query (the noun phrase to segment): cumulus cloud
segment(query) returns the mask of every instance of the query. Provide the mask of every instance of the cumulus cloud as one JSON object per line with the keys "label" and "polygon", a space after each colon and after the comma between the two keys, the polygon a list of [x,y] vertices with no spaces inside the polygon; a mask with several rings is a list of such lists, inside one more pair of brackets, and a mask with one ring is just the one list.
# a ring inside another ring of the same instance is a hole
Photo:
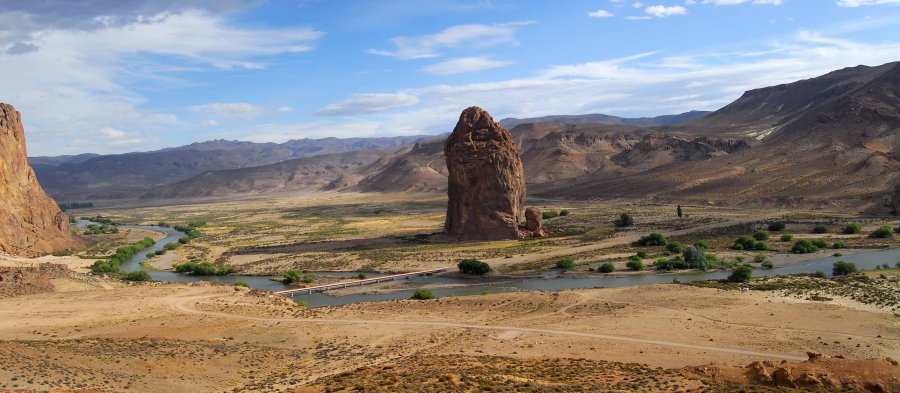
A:
{"label": "cumulus cloud", "polygon": [[597,9],[599,10],[592,11],[588,13],[588,16],[598,18],[603,18],[612,17],[615,15],[614,14],[608,11],[601,9]]}
{"label": "cumulus cloud", "polygon": [[463,73],[473,72],[496,68],[507,66],[512,63],[506,61],[494,60],[486,57],[476,56],[474,57],[467,57],[450,59],[442,62],[427,66],[423,70],[428,73],[438,75],[456,74]]}
{"label": "cumulus cloud", "polygon": [[471,24],[451,26],[436,34],[419,36],[405,36],[395,37],[390,40],[395,46],[394,50],[369,49],[369,53],[379,55],[393,57],[401,59],[414,59],[431,58],[439,56],[442,50],[465,47],[466,48],[482,49],[503,44],[517,44],[516,33],[520,27],[533,23],[531,22],[517,22],[513,23],[487,25],[485,24]]}
{"label": "cumulus cloud", "polygon": [[264,108],[262,106],[246,103],[211,103],[209,104],[197,105],[189,107],[191,111],[217,115],[222,116],[227,116],[250,117],[258,115],[263,112]]}
{"label": "cumulus cloud", "polygon": [[[92,136],[107,137],[99,131],[106,126],[142,134],[145,140],[154,140],[150,135],[171,127],[178,119],[172,114],[142,108],[147,99],[133,87],[137,82],[152,81],[159,87],[182,86],[185,82],[171,76],[173,72],[186,73],[215,69],[226,70],[264,68],[272,56],[311,51],[323,33],[309,28],[248,28],[234,25],[223,11],[246,6],[251,2],[241,1],[100,1],[86,2],[6,0],[0,12],[0,60],[0,75],[16,76],[4,79],[5,100],[23,112],[29,135],[29,147],[33,153],[65,152],[78,147],[78,139],[83,139],[91,151],[116,151],[116,146],[91,144]],[[62,148],[59,139],[74,141]]]}
{"label": "cumulus cloud", "polygon": [[381,94],[356,94],[351,98],[343,102],[329,105],[317,111],[315,115],[330,116],[341,116],[367,114],[383,112],[391,109],[406,106],[413,105],[419,102],[419,98],[414,95],[402,92],[397,93]]}
{"label": "cumulus cloud", "polygon": [[839,6],[843,7],[854,8],[862,6],[879,5],[900,5],[900,0],[837,0],[836,3]]}
{"label": "cumulus cloud", "polygon": [[660,18],[676,15],[683,15],[687,14],[687,8],[680,6],[672,6],[657,5],[653,6],[649,6],[644,9],[645,13],[652,16]]}
{"label": "cumulus cloud", "polygon": [[753,4],[764,5],[781,5],[784,0],[723,0],[704,0],[703,2],[704,4],[727,5],[734,5],[746,3],[748,2]]}

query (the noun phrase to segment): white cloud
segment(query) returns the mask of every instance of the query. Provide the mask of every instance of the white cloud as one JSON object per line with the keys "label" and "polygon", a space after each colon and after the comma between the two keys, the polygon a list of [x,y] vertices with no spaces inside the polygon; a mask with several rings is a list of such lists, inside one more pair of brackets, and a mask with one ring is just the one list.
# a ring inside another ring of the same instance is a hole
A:
{"label": "white cloud", "polygon": [[[15,76],[3,79],[4,100],[23,112],[28,131],[30,152],[37,154],[70,152],[77,147],[77,139],[83,138],[88,145],[79,148],[97,152],[119,151],[120,147],[89,142],[92,136],[104,137],[99,131],[105,127],[130,130],[148,141],[155,141],[154,135],[178,121],[173,115],[140,108],[147,100],[131,86],[152,79],[158,87],[179,87],[186,83],[168,76],[173,71],[184,73],[215,69],[254,69],[264,67],[270,56],[310,51],[322,33],[308,28],[261,29],[233,26],[225,17],[192,9],[178,13],[165,12],[146,16],[128,22],[93,25],[89,28],[67,28],[67,23],[52,23],[45,26],[35,25],[29,13],[0,11],[0,53],[8,53],[0,56],[0,75]],[[74,141],[71,145],[59,146],[59,139]],[[15,29],[27,23],[27,35]],[[22,47],[19,42],[27,42],[28,47]],[[10,50],[18,54],[8,56]]]}
{"label": "white cloud", "polygon": [[599,10],[592,11],[588,13],[588,16],[598,18],[603,18],[612,17],[615,15],[614,14],[608,11],[601,9],[597,9]]}
{"label": "white cloud", "polygon": [[264,108],[262,106],[246,103],[209,103],[211,104],[195,105],[187,108],[192,111],[216,115],[226,117],[253,117],[258,115],[263,112]]}
{"label": "white cloud", "polygon": [[397,93],[383,94],[356,94],[351,98],[343,102],[329,105],[317,111],[315,115],[332,116],[340,116],[369,114],[383,112],[394,108],[413,105],[419,102],[418,96],[402,92]]}
{"label": "white cloud", "polygon": [[442,75],[464,73],[473,72],[502,67],[512,63],[507,61],[494,60],[486,57],[476,56],[474,57],[468,57],[449,59],[445,61],[427,66],[423,70],[428,73],[438,75]]}
{"label": "white cloud", "polygon": [[837,0],[836,3],[838,6],[845,7],[853,8],[862,6],[879,5],[900,5],[900,0]]}
{"label": "white cloud", "polygon": [[687,12],[687,8],[680,6],[672,6],[657,5],[646,7],[644,10],[646,14],[661,18],[676,15],[685,15]]}
{"label": "white cloud", "polygon": [[783,0],[721,0],[704,0],[703,2],[704,4],[727,5],[733,5],[742,4],[748,2],[753,4],[764,5],[779,5],[783,4]]}
{"label": "white cloud", "polygon": [[276,107],[276,112],[286,113],[288,112],[292,112],[294,109],[292,107],[286,106],[281,106],[277,108]]}
{"label": "white cloud", "polygon": [[648,20],[653,18],[649,16],[648,16],[628,16],[627,19],[630,20]]}
{"label": "white cloud", "polygon": [[393,51],[374,49],[370,49],[368,53],[405,59],[417,59],[438,57],[442,49],[462,48],[460,47],[479,49],[505,44],[517,44],[516,33],[519,28],[534,22],[516,22],[512,23],[490,25],[480,24],[472,24],[451,26],[436,34],[420,36],[407,36],[395,37],[390,40],[397,47]]}

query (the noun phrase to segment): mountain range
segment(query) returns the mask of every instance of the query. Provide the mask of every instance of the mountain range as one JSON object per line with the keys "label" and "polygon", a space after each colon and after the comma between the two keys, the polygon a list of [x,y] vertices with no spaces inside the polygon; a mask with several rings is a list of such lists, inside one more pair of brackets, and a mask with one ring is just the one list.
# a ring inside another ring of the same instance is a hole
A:
{"label": "mountain range", "polygon": [[[501,124],[510,129],[523,161],[530,196],[553,198],[654,200],[668,202],[779,205],[845,204],[878,209],[900,178],[900,62],[875,67],[859,66],[836,71],[815,78],[747,91],[737,100],[714,112],[694,111],[676,115],[634,119],[598,114],[501,120]],[[445,192],[447,175],[443,155],[443,135],[371,139],[290,141],[285,144],[213,141],[153,152],[108,156],[80,156],[33,159],[38,177],[53,196],[67,200],[116,197],[181,198],[326,190],[354,192]]]}

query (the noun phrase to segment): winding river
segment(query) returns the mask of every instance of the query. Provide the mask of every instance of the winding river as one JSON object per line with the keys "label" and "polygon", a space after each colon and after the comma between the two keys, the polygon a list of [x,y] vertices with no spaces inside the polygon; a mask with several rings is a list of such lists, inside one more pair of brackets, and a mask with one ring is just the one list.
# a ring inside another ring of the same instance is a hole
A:
{"label": "winding river", "polygon": [[[372,301],[407,299],[411,296],[417,286],[427,285],[436,297],[474,295],[486,292],[550,291],[581,288],[614,287],[661,283],[670,283],[675,279],[684,282],[725,278],[731,273],[727,271],[712,271],[708,272],[653,274],[600,275],[576,277],[549,275],[517,279],[499,279],[486,277],[468,278],[439,276],[429,277],[417,277],[408,279],[409,289],[376,293],[372,292],[335,296],[324,293],[302,294],[293,295],[294,300],[306,302],[310,307],[333,306]],[[754,276],[774,276],[823,271],[830,275],[833,263],[839,260],[855,263],[859,269],[873,269],[884,264],[894,265],[900,261],[900,248],[895,248],[847,255],[839,257],[829,256],[806,260],[767,270],[754,269]],[[238,275],[201,277],[180,274],[169,271],[157,271],[144,269],[157,281],[178,282],[210,281],[232,284],[243,281],[253,288],[274,291],[289,288],[271,277]],[[172,228],[140,225],[121,225],[120,228],[140,229],[165,233],[166,237],[122,264],[123,271],[143,270],[141,263],[147,259],[146,254],[162,249],[168,242],[176,242],[186,234]],[[355,277],[357,272],[322,272],[317,274],[334,276]],[[80,220],[76,226],[82,227],[88,224],[86,220]],[[379,276],[366,272],[369,277]]]}

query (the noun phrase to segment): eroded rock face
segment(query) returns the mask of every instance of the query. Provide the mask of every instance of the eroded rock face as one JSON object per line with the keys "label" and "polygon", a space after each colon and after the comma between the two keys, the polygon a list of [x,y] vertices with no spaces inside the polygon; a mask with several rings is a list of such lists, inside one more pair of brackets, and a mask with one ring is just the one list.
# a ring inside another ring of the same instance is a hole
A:
{"label": "eroded rock face", "polygon": [[525,210],[525,222],[524,229],[529,232],[531,236],[542,237],[546,235],[543,229],[543,215],[541,209],[530,207]]}
{"label": "eroded rock face", "polygon": [[898,215],[900,215],[900,185],[897,185],[897,186],[894,191],[892,201],[893,212]]}
{"label": "eroded rock face", "polygon": [[519,229],[519,223],[522,219],[525,184],[522,164],[515,145],[509,132],[492,119],[491,115],[479,107],[470,107],[463,111],[455,128],[445,142],[444,149],[448,172],[448,192],[449,200],[444,233],[463,240],[485,240],[514,239],[524,236]]}
{"label": "eroded rock face", "polygon": [[0,103],[0,251],[13,255],[30,256],[45,254],[77,247],[82,244],[81,240],[70,233],[68,219],[61,211],[55,202],[44,193],[27,161],[24,131],[19,113],[11,105]]}

